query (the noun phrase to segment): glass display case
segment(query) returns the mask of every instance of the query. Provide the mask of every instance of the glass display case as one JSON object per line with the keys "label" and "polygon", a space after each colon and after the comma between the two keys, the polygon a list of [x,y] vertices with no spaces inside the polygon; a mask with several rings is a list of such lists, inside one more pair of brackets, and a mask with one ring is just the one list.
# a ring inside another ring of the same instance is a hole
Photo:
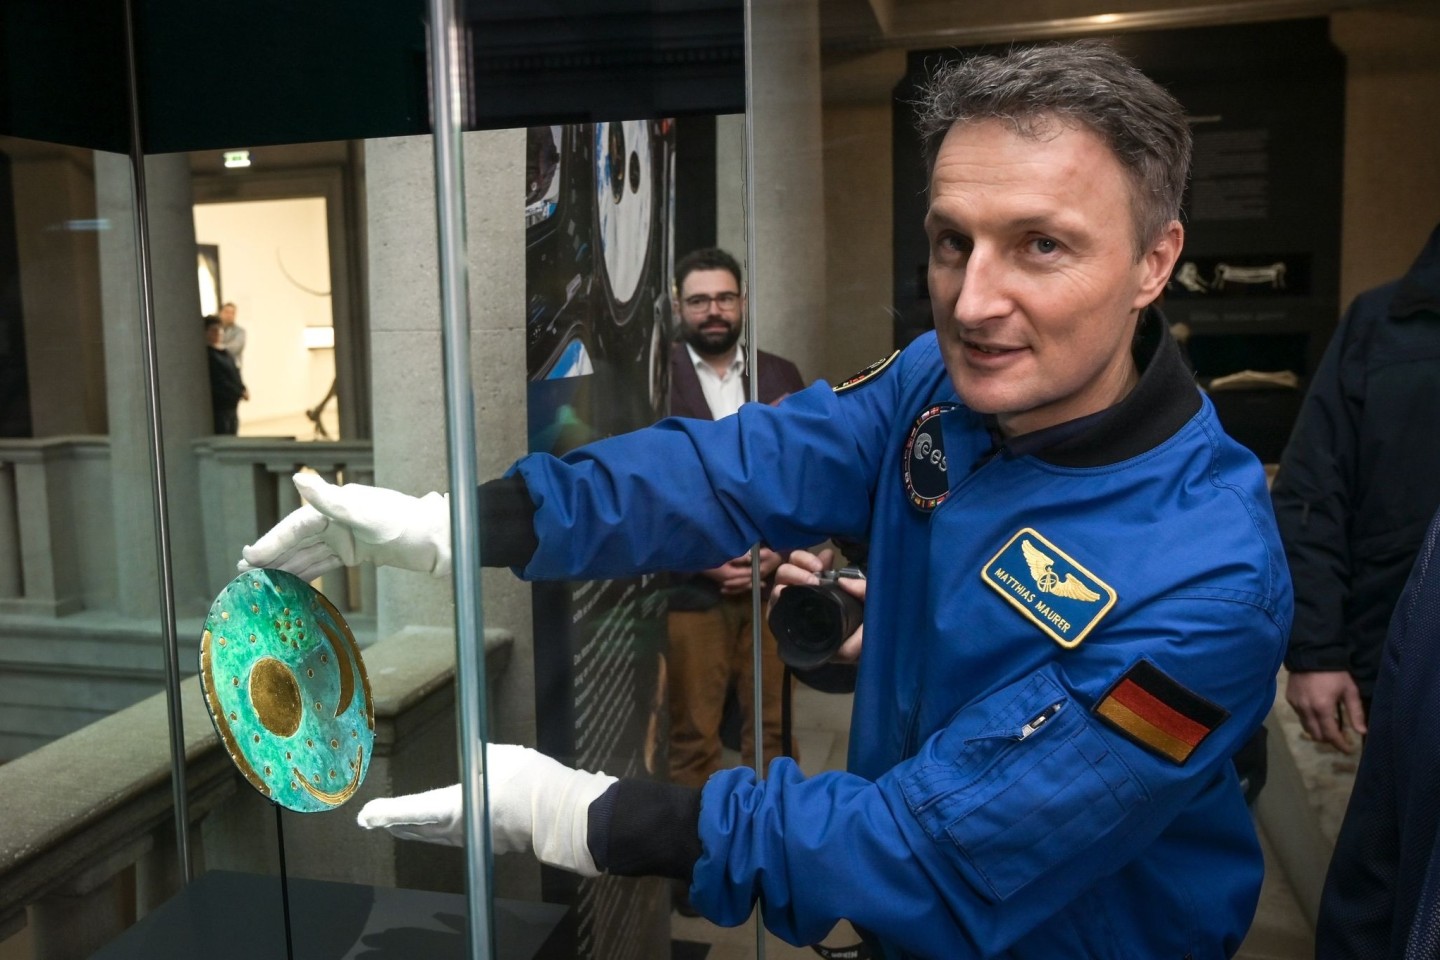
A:
{"label": "glass display case", "polygon": [[[561,455],[679,413],[712,415],[689,344],[739,325],[745,402],[780,402],[789,388],[766,392],[766,364],[791,360],[803,382],[839,383],[931,328],[923,230],[926,182],[909,101],[935,61],[995,44],[1062,36],[1110,35],[1193,105],[1203,151],[1187,214],[1194,258],[1167,290],[1202,382],[1253,367],[1294,373],[1288,389],[1216,399],[1271,460],[1345,298],[1405,267],[1440,200],[1430,176],[1402,202],[1377,186],[1387,168],[1433,171],[1440,147],[1395,135],[1387,158],[1363,144],[1398,129],[1388,91],[1440,90],[1422,56],[1434,18],[1402,3],[1338,12],[1320,0],[1286,7],[1306,19],[1226,24],[1200,3],[1103,19],[1078,3],[1060,19],[1030,3],[1005,16],[940,4],[701,0],[523,3],[435,0],[376,5],[89,0],[4,5],[0,78],[0,799],[0,960],[195,956],[597,958],[812,955],[750,923],[726,930],[694,914],[684,885],[663,878],[577,877],[516,853],[494,855],[483,812],[485,745],[522,743],[578,768],[661,782],[684,781],[681,628],[686,617],[723,607],[735,654],[707,682],[705,735],[726,767],[792,755],[807,776],[845,768],[854,675],[795,675],[774,656],[761,577],[697,589],[696,570],[533,584],[485,562],[483,485],[529,454]],[[273,624],[298,653],[277,681],[245,658],[229,678],[258,711],[251,727],[211,718],[226,680],[218,624],[242,549],[306,503],[294,475],[413,494],[446,493],[454,564],[435,572],[361,563],[314,577],[326,616]],[[459,784],[467,795],[465,846],[422,844],[356,826],[364,802]],[[728,250],[742,266],[734,305],[706,292],[690,317],[675,266],[692,250]],[[312,765],[240,761],[244,739],[327,740],[335,747]],[[843,920],[814,949],[823,956],[868,956]],[[840,543],[835,568],[862,559],[862,545]],[[257,702],[296,691],[290,714]],[[1226,51],[1227,77],[1210,73],[1213,50]]]}

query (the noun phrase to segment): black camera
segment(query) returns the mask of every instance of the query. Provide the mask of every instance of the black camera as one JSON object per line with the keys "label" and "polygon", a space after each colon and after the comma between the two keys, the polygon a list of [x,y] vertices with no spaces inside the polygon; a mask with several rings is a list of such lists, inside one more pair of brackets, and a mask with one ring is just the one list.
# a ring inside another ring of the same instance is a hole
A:
{"label": "black camera", "polygon": [[842,588],[837,581],[841,578],[863,578],[863,572],[853,567],[838,571],[821,573],[819,585],[790,585],[783,590],[770,611],[768,622],[777,640],[779,658],[794,670],[808,670],[819,666],[829,660],[847,638],[863,624],[863,603]]}

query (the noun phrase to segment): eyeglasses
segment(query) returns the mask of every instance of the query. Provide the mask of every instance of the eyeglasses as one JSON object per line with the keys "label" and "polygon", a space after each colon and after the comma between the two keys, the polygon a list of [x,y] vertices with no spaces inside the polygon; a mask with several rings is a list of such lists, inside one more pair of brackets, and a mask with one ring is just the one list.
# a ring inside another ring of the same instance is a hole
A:
{"label": "eyeglasses", "polygon": [[685,310],[692,313],[700,313],[708,310],[712,302],[723,310],[728,311],[736,308],[740,299],[740,294],[733,292],[725,292],[713,296],[698,294],[687,297],[682,301]]}

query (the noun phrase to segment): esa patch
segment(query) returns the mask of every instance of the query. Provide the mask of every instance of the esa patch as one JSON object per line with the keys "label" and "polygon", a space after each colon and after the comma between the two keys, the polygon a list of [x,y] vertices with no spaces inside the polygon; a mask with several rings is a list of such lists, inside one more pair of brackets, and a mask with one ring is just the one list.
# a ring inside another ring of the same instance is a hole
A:
{"label": "esa patch", "polygon": [[1134,742],[1178,764],[1184,764],[1204,739],[1229,717],[1229,712],[1189,690],[1167,675],[1149,661],[1141,660],[1134,665],[1105,694],[1095,708],[1095,713]]}
{"label": "esa patch", "polygon": [[833,389],[836,394],[847,392],[864,384],[876,378],[890,366],[901,353],[897,350],[885,358],[878,360],[836,385]]}
{"label": "esa patch", "polygon": [[1114,606],[1118,597],[1114,590],[1033,529],[1026,527],[1017,532],[981,571],[982,578],[1020,613],[1063,647],[1075,648]]}
{"label": "esa patch", "polygon": [[948,462],[946,457],[941,415],[954,408],[955,404],[943,403],[930,406],[918,416],[908,436],[902,457],[902,467],[905,490],[912,505],[922,512],[931,512],[949,496]]}

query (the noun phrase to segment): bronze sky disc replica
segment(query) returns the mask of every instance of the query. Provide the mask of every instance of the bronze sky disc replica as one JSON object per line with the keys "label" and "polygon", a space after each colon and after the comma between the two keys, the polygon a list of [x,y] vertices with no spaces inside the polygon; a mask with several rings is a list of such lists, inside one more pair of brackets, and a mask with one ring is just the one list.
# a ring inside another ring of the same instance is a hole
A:
{"label": "bronze sky disc replica", "polygon": [[252,570],[235,577],[218,595],[207,614],[200,652],[200,679],[213,724],[233,761],[251,784],[273,802],[299,812],[319,812],[341,805],[355,793],[367,772],[374,741],[373,697],[360,653],[348,624],[328,599],[292,574],[276,570]]}

